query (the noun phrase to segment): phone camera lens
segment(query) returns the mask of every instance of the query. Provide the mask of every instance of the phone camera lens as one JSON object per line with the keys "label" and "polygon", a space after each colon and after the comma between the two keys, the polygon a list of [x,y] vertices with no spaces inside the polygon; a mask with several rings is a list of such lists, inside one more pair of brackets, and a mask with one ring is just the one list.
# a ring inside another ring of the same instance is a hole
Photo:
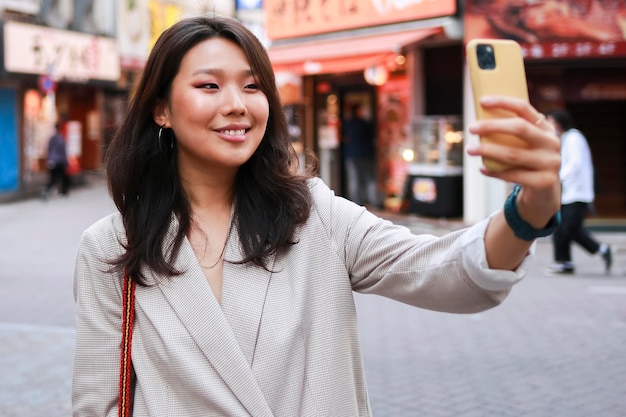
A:
{"label": "phone camera lens", "polygon": [[492,46],[488,44],[478,44],[476,50],[478,64],[480,68],[486,70],[490,70],[494,69],[496,65],[495,58],[494,50]]}

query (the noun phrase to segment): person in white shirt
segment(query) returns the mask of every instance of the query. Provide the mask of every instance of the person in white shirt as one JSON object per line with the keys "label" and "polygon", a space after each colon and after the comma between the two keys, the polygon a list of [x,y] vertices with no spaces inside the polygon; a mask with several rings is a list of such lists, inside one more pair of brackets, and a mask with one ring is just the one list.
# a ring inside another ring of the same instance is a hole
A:
{"label": "person in white shirt", "polygon": [[605,272],[609,273],[612,263],[612,257],[610,245],[598,242],[584,225],[585,219],[594,201],[594,171],[590,149],[586,139],[582,132],[575,128],[572,117],[567,110],[559,109],[551,112],[547,119],[552,125],[561,139],[561,160],[560,177],[562,186],[561,209],[562,222],[552,236],[554,249],[554,263],[550,269],[552,273],[571,274],[575,273],[575,267],[572,261],[571,245],[574,241],[591,254],[600,253],[605,267]]}

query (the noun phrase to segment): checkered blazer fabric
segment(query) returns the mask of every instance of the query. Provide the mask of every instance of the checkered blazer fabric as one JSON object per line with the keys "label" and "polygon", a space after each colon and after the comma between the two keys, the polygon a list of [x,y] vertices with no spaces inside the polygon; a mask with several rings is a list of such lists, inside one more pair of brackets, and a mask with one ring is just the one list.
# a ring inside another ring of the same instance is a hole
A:
{"label": "checkered blazer fabric", "polygon": [[[499,305],[514,284],[524,277],[531,254],[515,272],[487,269],[483,238],[488,220],[442,237],[412,234],[408,229],[383,220],[348,200],[338,197],[319,179],[309,180],[314,203],[309,219],[297,231],[296,244],[270,260],[270,272],[251,264],[241,265],[227,262],[242,258],[236,228],[226,244],[221,305],[216,300],[189,242],[185,240],[174,265],[185,273],[176,277],[158,276],[146,269],[149,287],[136,287],[132,358],[136,379],[133,416],[179,416],[330,417],[371,416],[352,291],[377,294],[422,308],[447,312],[472,313]],[[120,215],[115,213],[97,222],[83,233],[76,260],[74,291],[76,303],[76,345],[72,392],[73,416],[116,416],[117,408],[122,311],[121,298],[123,275],[107,272],[107,261],[122,254],[125,235]],[[173,234],[177,225],[174,219],[169,232]]]}

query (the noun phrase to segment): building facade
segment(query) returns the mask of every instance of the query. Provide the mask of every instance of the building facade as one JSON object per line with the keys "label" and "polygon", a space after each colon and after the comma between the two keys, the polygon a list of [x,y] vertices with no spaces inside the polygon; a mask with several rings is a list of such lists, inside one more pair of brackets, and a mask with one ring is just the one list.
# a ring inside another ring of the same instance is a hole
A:
{"label": "building facade", "polygon": [[352,101],[364,102],[376,126],[379,156],[379,191],[390,203],[408,211],[435,217],[461,217],[470,224],[499,209],[510,189],[510,185],[486,178],[479,173],[480,160],[466,157],[462,151],[464,144],[477,140],[465,128],[475,117],[464,52],[465,43],[474,37],[516,39],[523,47],[531,103],[543,113],[560,106],[569,109],[588,138],[594,157],[599,187],[596,199],[597,216],[607,218],[626,217],[626,120],[624,116],[626,83],[626,1],[572,1],[522,2],[507,0],[479,0],[423,2],[292,1],[265,0],[263,4],[269,48],[288,115],[299,134],[295,142],[315,151],[320,159],[320,174],[338,194],[343,194],[345,183],[342,153],[341,123]]}
{"label": "building facade", "polygon": [[[319,157],[321,177],[340,195],[345,195],[346,183],[344,149],[341,125],[348,115],[351,104],[360,103],[365,107],[367,116],[374,123],[376,134],[378,193],[389,209],[397,209],[406,193],[406,175],[424,176],[433,186],[442,178],[455,182],[456,189],[461,186],[461,167],[438,151],[439,127],[440,121],[451,129],[459,129],[448,122],[461,116],[462,108],[462,32],[457,1],[416,2],[311,1],[307,2],[266,0],[263,4],[270,47],[269,51],[288,116],[301,134],[295,144],[314,150]],[[456,213],[460,211],[461,203],[449,201],[438,209]],[[421,133],[435,126],[426,139]],[[442,65],[437,72],[429,71],[436,65]]]}
{"label": "building facade", "polygon": [[101,115],[106,92],[116,86],[120,75],[120,65],[114,16],[115,4],[107,1],[13,1],[3,2],[1,29],[2,63],[0,77],[0,105],[3,109],[0,145],[0,193],[16,191],[36,181],[46,170],[47,143],[55,124],[59,123],[67,139],[70,173],[76,175],[86,169],[94,169],[100,166],[102,133]]}

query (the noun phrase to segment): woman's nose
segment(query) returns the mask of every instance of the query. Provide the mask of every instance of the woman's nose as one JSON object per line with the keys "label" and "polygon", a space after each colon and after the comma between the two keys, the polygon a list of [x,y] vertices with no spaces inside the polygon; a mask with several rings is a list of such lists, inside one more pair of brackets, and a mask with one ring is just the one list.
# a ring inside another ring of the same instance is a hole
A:
{"label": "woman's nose", "polygon": [[239,88],[234,86],[229,87],[225,88],[224,87],[223,92],[222,111],[226,114],[245,114],[247,110],[244,97],[244,93]]}

